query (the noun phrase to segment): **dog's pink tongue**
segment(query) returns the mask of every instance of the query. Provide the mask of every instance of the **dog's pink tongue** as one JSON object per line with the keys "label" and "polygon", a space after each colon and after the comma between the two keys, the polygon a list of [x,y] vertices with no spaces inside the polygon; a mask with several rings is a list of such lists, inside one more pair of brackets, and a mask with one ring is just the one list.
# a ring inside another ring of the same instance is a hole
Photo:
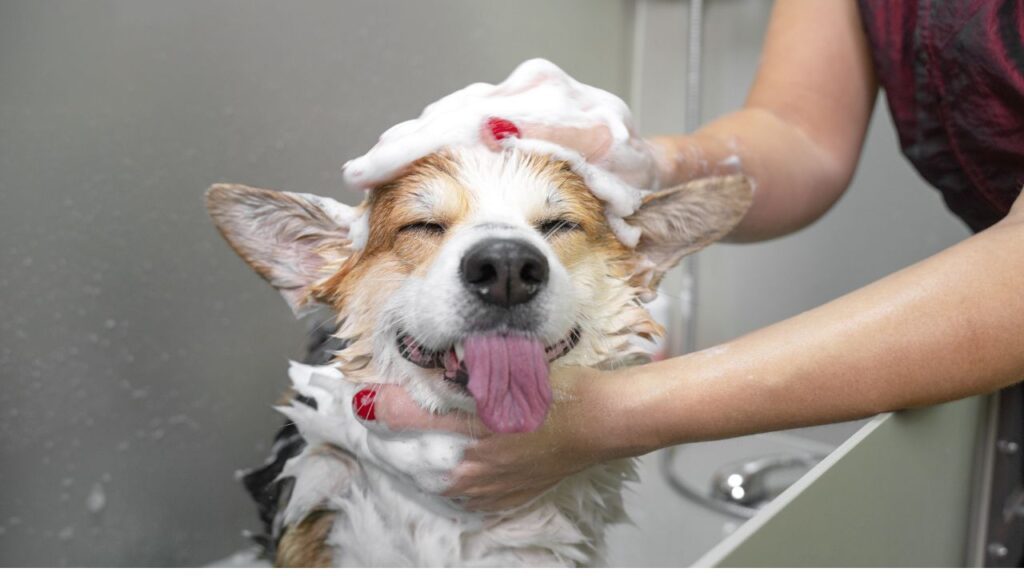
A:
{"label": "dog's pink tongue", "polygon": [[468,389],[476,402],[478,415],[488,428],[497,433],[517,433],[535,431],[544,421],[552,398],[545,352],[541,342],[516,335],[474,335],[464,341],[464,360],[468,374]]}

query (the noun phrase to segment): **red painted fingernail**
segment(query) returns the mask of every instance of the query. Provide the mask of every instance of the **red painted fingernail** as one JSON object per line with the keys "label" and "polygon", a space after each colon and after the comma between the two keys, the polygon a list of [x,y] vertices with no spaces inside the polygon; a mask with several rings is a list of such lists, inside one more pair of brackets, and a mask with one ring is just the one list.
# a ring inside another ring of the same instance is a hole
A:
{"label": "red painted fingernail", "polygon": [[375,401],[376,391],[368,389],[364,389],[357,392],[354,396],[352,402],[354,411],[358,417],[365,420],[372,421],[376,419],[375,412]]}
{"label": "red painted fingernail", "polygon": [[520,132],[516,125],[510,121],[506,119],[495,117],[490,117],[487,121],[487,126],[496,140],[502,140],[509,137],[520,137]]}

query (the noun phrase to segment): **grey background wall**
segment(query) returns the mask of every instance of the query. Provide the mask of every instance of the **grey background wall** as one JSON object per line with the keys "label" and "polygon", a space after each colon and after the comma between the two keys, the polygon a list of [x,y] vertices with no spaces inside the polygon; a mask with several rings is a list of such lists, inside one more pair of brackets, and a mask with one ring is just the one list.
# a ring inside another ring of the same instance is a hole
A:
{"label": "grey background wall", "polygon": [[[304,328],[219,239],[204,214],[200,194],[211,182],[228,180],[354,199],[342,191],[339,165],[369,147],[383,129],[418,112],[426,102],[474,80],[500,81],[522,59],[542,55],[556,61],[581,80],[629,96],[632,2],[584,0],[551,2],[381,1],[330,2],[98,0],[92,2],[0,0],[0,565],[199,565],[244,546],[240,531],[257,526],[254,510],[233,478],[233,471],[261,462],[278,421],[269,408],[282,389],[285,361],[301,354]],[[880,108],[854,189],[824,220],[798,235],[763,245],[714,247],[701,255],[699,345],[709,346],[818,304],[949,245],[966,234],[897,155],[887,116]],[[756,65],[768,3],[736,0],[708,3],[703,115],[709,118],[740,105]]]}

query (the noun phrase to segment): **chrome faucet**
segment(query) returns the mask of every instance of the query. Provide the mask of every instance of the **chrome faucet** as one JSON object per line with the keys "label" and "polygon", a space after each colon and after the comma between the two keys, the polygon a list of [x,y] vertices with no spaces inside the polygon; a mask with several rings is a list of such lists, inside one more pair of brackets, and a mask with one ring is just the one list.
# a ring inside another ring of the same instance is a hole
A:
{"label": "chrome faucet", "polygon": [[718,500],[735,504],[749,508],[759,508],[777,496],[797,479],[784,473],[788,471],[799,471],[800,476],[820,461],[820,457],[808,454],[775,454],[763,456],[726,465],[717,470],[712,478],[711,496]]}

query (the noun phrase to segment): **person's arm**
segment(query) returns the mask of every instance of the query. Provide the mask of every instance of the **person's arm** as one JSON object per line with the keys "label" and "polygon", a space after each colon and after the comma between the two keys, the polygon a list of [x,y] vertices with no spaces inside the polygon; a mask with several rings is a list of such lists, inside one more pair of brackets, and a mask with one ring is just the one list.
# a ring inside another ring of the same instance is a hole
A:
{"label": "person's arm", "polygon": [[878,89],[855,1],[781,0],[774,7],[757,76],[743,108],[711,122],[692,134],[659,137],[651,140],[663,148],[661,174],[663,187],[728,170],[738,158],[742,171],[753,179],[757,186],[753,206],[728,239],[735,241],[761,240],[789,233],[809,224],[827,211],[846,189],[856,166]]}
{"label": "person's arm", "polygon": [[[605,391],[619,407],[605,423],[617,440],[602,448],[605,456],[640,453],[671,444],[854,419],[900,409],[929,405],[990,392],[1024,379],[1024,231],[1024,199],[1017,200],[1009,216],[995,226],[921,262],[820,307],[706,351],[602,376]],[[634,385],[640,394],[617,394],[610,379],[618,382],[623,390]],[[643,414],[643,419],[628,418],[628,414]]]}

